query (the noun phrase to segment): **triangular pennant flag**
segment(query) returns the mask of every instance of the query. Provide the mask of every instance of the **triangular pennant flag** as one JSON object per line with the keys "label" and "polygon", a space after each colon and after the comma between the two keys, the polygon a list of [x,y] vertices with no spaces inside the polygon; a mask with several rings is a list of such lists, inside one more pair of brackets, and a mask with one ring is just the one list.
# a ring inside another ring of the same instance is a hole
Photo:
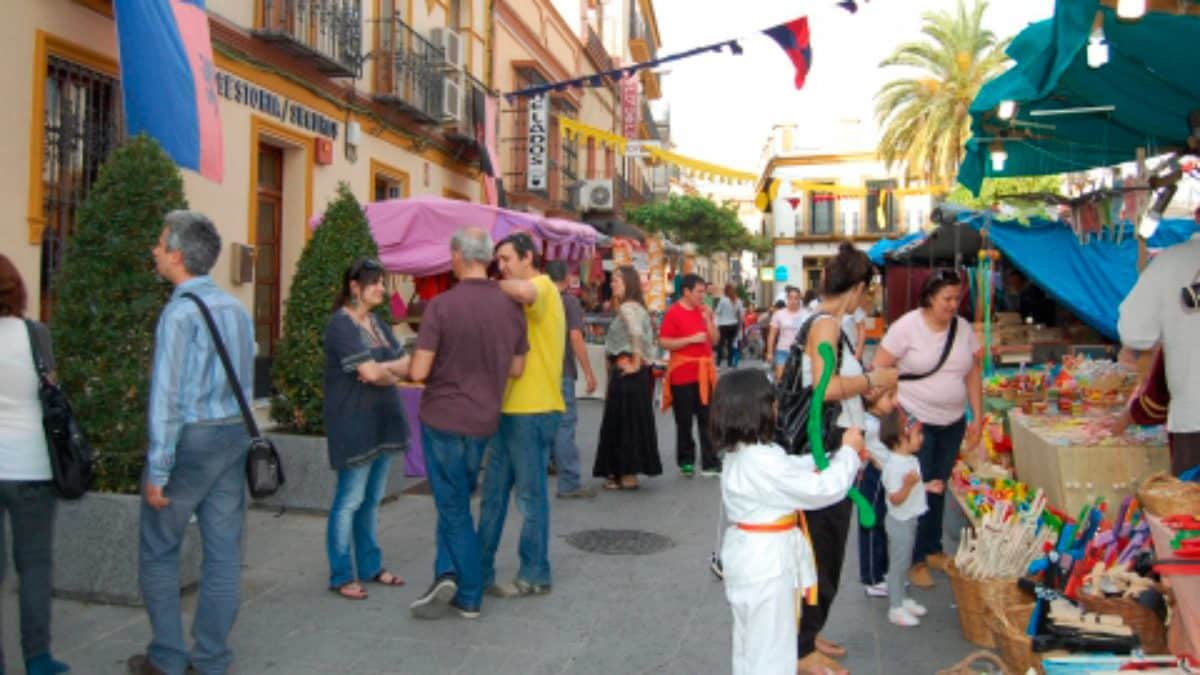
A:
{"label": "triangular pennant flag", "polygon": [[786,200],[793,211],[798,209],[801,200],[797,197],[790,197]]}
{"label": "triangular pennant flag", "polygon": [[762,31],[774,40],[785,52],[795,67],[794,85],[798,90],[803,87],[812,62],[812,53],[810,44],[809,27],[807,17],[801,17],[792,21]]}

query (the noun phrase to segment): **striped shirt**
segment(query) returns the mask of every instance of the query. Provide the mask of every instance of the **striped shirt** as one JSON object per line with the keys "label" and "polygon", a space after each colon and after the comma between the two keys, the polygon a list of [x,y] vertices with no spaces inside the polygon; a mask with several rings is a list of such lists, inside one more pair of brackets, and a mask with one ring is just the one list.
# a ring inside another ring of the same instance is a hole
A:
{"label": "striped shirt", "polygon": [[246,397],[250,401],[255,347],[253,328],[249,314],[237,300],[222,290],[207,275],[189,279],[176,287],[158,321],[149,402],[149,447],[147,453],[148,481],[157,486],[167,485],[175,460],[176,447],[185,424],[241,417],[240,409],[202,314],[193,300],[181,296],[189,291],[199,297],[210,309]]}

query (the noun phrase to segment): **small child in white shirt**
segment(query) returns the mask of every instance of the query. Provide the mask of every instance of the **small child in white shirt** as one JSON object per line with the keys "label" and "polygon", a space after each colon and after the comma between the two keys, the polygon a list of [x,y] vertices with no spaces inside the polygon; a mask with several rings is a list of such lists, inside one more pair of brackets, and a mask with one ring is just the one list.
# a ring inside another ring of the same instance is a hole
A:
{"label": "small child in white shirt", "polygon": [[910,424],[906,415],[898,409],[880,418],[879,440],[891,451],[883,466],[881,482],[887,493],[887,514],[885,521],[888,544],[889,568],[886,577],[889,600],[888,620],[894,625],[908,627],[920,625],[919,617],[926,615],[926,609],[914,600],[905,596],[905,573],[910,567],[919,517],[927,511],[926,493],[941,494],[945,486],[940,479],[923,482],[917,454],[921,447],[923,439],[920,423],[915,421]]}
{"label": "small child in white shirt", "polygon": [[789,675],[796,672],[797,590],[815,587],[817,581],[811,547],[805,533],[802,511],[827,507],[845,498],[866,455],[861,432],[855,428],[844,432],[841,449],[830,453],[829,467],[818,473],[812,455],[790,455],[773,441],[776,423],[775,390],[761,369],[743,369],[725,373],[719,380],[713,398],[711,413],[713,444],[726,452],[721,479],[722,500],[731,525],[727,528],[721,549],[726,595],[733,613],[732,666],[733,675]]}

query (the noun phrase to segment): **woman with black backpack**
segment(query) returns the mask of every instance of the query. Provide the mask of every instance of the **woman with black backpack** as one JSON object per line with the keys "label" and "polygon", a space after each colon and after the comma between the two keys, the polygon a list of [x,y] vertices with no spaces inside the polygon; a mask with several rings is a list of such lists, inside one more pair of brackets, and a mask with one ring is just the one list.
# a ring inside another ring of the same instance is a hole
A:
{"label": "woman with black backpack", "polygon": [[[815,313],[804,323],[790,351],[780,383],[780,424],[785,448],[797,453],[810,452],[801,419],[808,419],[804,410],[811,401],[812,387],[820,380],[825,366],[817,348],[824,343],[833,347],[837,366],[826,390],[821,433],[825,439],[837,439],[846,428],[864,428],[865,416],[861,395],[873,388],[895,387],[897,375],[895,368],[880,368],[866,374],[841,329],[843,317],[857,308],[874,274],[874,268],[868,257],[849,242],[842,242],[836,255],[825,267],[820,303]],[[817,636],[826,621],[838,588],[852,512],[851,501],[844,499],[834,505],[805,513],[817,565],[818,587],[817,604],[803,606],[798,638],[799,673],[846,673],[833,659],[845,655],[843,647]],[[826,448],[838,448],[838,442],[826,442]],[[788,418],[794,422],[790,427],[782,423]]]}

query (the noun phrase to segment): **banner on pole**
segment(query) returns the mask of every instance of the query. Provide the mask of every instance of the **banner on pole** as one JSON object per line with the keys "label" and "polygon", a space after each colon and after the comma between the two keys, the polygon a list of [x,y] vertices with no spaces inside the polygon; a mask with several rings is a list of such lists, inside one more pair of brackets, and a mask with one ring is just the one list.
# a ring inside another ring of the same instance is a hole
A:
{"label": "banner on pole", "polygon": [[548,94],[542,94],[528,99],[527,160],[527,190],[547,190],[547,173],[548,161],[549,127]]}

